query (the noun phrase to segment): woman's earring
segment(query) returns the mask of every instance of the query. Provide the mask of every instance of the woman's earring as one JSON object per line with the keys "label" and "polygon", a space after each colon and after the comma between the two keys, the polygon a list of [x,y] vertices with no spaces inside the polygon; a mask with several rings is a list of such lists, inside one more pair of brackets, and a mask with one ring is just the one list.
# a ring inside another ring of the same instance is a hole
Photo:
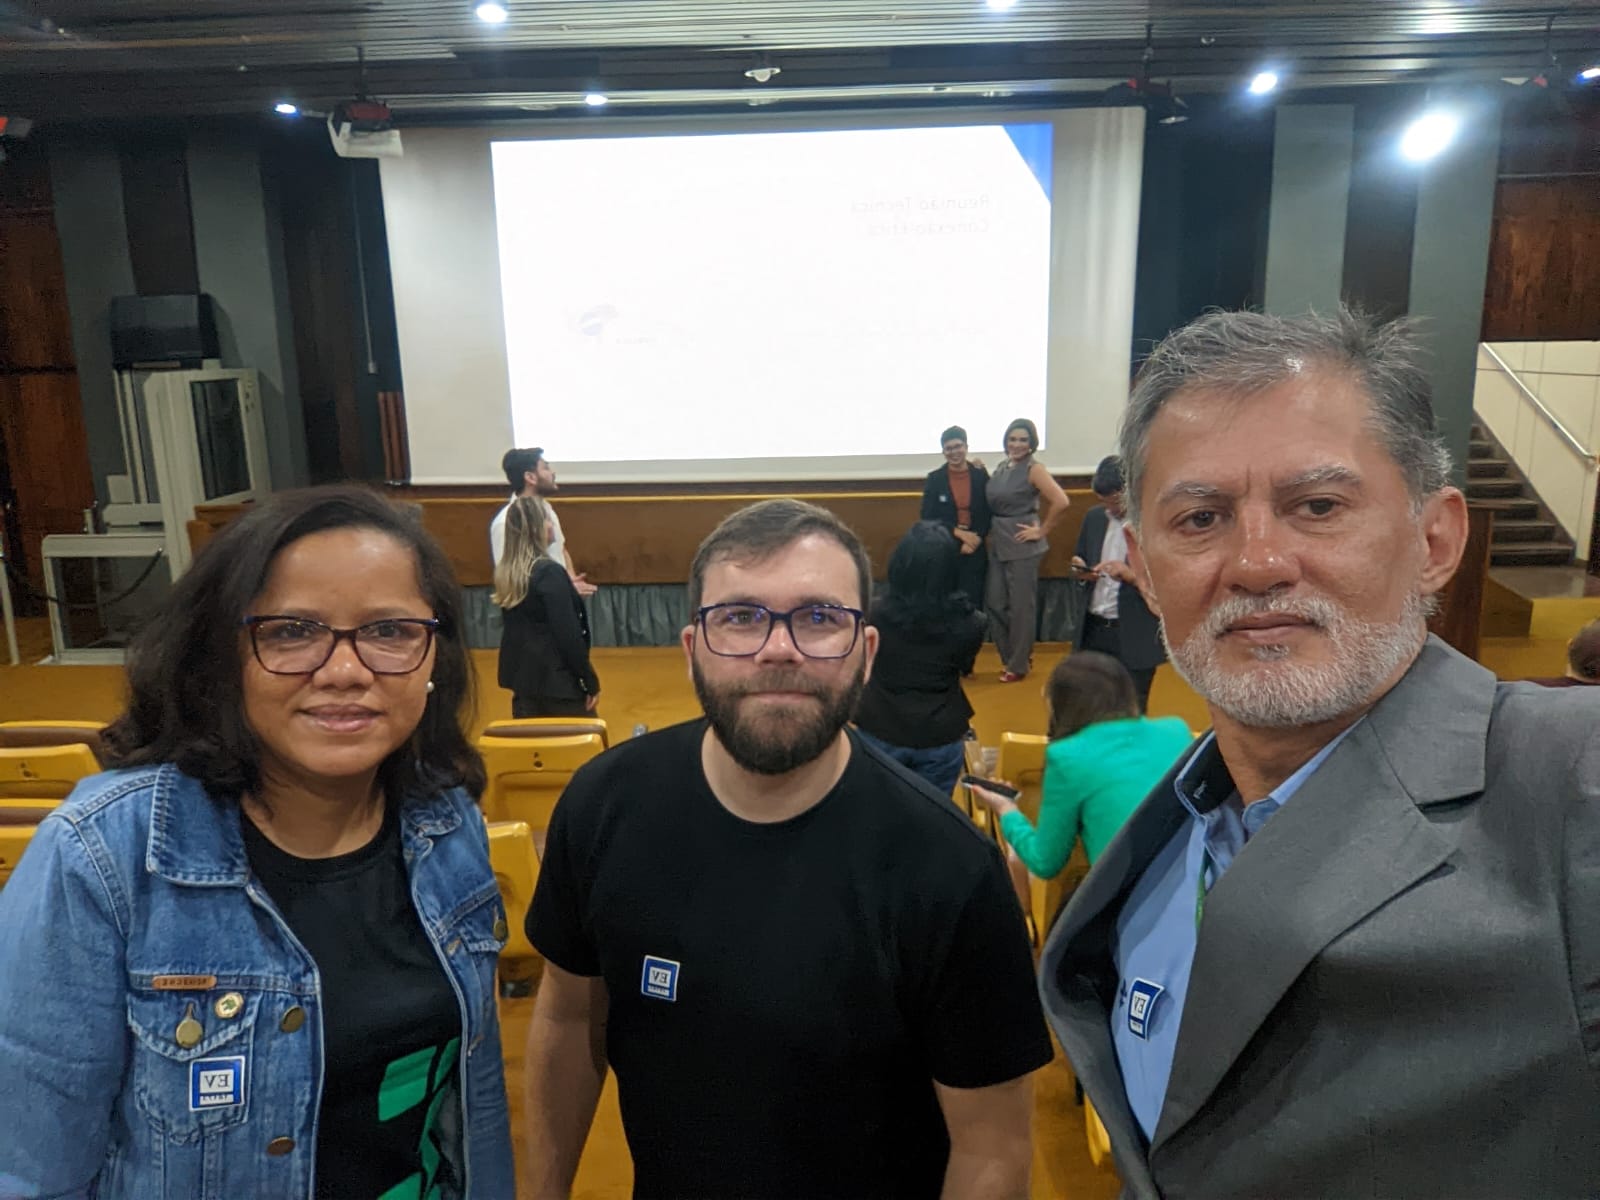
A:
{"label": "woman's earring", "polygon": [[426,692],[431,695],[435,690],[435,683],[431,679],[426,682]]}

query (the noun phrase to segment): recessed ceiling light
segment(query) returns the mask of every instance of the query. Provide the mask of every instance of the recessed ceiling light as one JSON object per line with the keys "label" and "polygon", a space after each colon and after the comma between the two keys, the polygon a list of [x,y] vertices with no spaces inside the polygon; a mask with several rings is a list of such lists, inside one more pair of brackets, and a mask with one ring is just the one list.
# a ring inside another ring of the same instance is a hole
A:
{"label": "recessed ceiling light", "polygon": [[1432,109],[1417,117],[1406,129],[1401,139],[1400,150],[1402,156],[1414,162],[1422,162],[1437,157],[1450,145],[1459,131],[1460,119],[1456,114],[1440,109]]}
{"label": "recessed ceiling light", "polygon": [[1600,65],[1594,65],[1586,68],[1579,72],[1579,78],[1585,81],[1591,81],[1600,80]]}
{"label": "recessed ceiling light", "polygon": [[298,107],[293,103],[285,101],[280,101],[274,105],[274,110],[277,114],[285,116],[293,116],[298,115],[299,111]]}
{"label": "recessed ceiling light", "polygon": [[477,18],[487,24],[496,25],[506,22],[508,18],[508,11],[504,5],[496,0],[483,0],[474,10]]}
{"label": "recessed ceiling light", "polygon": [[1006,11],[1014,7],[1016,0],[986,0],[987,5],[991,10],[999,12]]}
{"label": "recessed ceiling light", "polygon": [[592,92],[585,95],[583,98],[585,104],[590,107],[600,107],[605,106],[608,102],[609,98],[604,94],[596,92]]}
{"label": "recessed ceiling light", "polygon": [[1279,77],[1276,72],[1268,70],[1259,71],[1251,80],[1247,90],[1253,95],[1265,95],[1275,90],[1279,82]]}

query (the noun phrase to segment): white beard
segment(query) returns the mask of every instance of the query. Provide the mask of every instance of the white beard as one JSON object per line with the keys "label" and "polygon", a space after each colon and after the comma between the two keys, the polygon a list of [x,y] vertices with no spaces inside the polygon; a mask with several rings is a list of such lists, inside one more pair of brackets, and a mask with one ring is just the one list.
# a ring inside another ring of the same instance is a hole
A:
{"label": "white beard", "polygon": [[[1379,688],[1417,655],[1426,637],[1426,620],[1435,605],[1415,592],[1407,596],[1398,620],[1391,624],[1360,621],[1330,600],[1314,596],[1294,597],[1269,593],[1256,597],[1232,596],[1213,608],[1202,625],[1178,646],[1169,641],[1163,622],[1162,635],[1175,670],[1209,703],[1245,727],[1286,728],[1325,723],[1359,709],[1372,700]],[[1318,665],[1295,661],[1288,644],[1265,644],[1252,647],[1255,665],[1231,670],[1220,663],[1220,640],[1229,626],[1247,617],[1270,612],[1294,616],[1321,629],[1332,645],[1332,660]]]}

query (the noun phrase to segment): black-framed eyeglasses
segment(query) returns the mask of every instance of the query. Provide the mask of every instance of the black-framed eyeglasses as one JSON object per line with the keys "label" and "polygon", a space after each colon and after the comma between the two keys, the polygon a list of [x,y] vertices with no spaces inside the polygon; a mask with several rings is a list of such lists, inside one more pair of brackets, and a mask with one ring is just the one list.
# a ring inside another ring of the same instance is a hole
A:
{"label": "black-framed eyeglasses", "polygon": [[339,641],[349,639],[359,662],[376,675],[403,675],[416,671],[423,663],[441,622],[435,618],[389,618],[346,629],[337,629],[310,618],[276,615],[247,616],[240,622],[249,632],[254,656],[263,669],[275,675],[298,675],[315,673],[330,660]]}
{"label": "black-framed eyeglasses", "polygon": [[855,647],[864,614],[861,610],[840,605],[826,604],[805,605],[780,613],[761,605],[746,603],[724,603],[701,607],[695,615],[709,652],[726,657],[749,657],[759,653],[767,643],[774,628],[781,623],[787,628],[791,642],[803,656],[816,659],[834,659],[846,657]]}

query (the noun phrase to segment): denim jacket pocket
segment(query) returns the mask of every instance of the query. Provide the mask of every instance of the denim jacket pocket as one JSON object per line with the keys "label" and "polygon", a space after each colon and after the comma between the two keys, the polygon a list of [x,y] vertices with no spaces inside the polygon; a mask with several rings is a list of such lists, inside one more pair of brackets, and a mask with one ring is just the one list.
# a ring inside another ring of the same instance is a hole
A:
{"label": "denim jacket pocket", "polygon": [[[170,1142],[189,1143],[243,1123],[249,1111],[253,1069],[252,1036],[261,1005],[261,993],[237,991],[242,1003],[228,1018],[221,1017],[213,1010],[214,995],[203,993],[130,991],[128,998],[128,1019],[133,1038],[130,1085],[138,1108]],[[200,1037],[190,1045],[181,1044],[178,1029],[188,1021],[198,1022]]]}

